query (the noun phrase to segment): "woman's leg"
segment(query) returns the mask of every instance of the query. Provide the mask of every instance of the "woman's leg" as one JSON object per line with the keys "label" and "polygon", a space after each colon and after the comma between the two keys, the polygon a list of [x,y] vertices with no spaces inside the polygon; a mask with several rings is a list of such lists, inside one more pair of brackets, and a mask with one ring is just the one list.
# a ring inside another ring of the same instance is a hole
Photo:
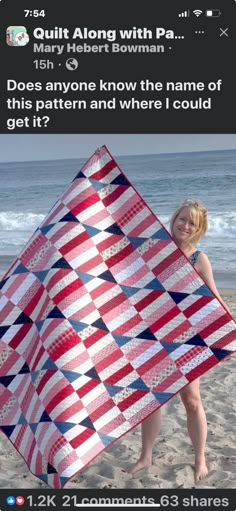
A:
{"label": "woman's leg", "polygon": [[201,400],[199,379],[197,379],[180,392],[180,395],[186,410],[187,416],[187,425],[189,434],[195,454],[195,477],[196,481],[203,479],[208,473],[205,457],[205,450],[207,434],[207,424],[206,417]]}
{"label": "woman's leg", "polygon": [[148,417],[143,421],[141,426],[142,436],[142,447],[141,454],[139,460],[127,471],[130,473],[134,473],[144,468],[149,467],[152,463],[152,452],[155,440],[159,433],[161,424],[161,409],[159,408],[158,410]]}

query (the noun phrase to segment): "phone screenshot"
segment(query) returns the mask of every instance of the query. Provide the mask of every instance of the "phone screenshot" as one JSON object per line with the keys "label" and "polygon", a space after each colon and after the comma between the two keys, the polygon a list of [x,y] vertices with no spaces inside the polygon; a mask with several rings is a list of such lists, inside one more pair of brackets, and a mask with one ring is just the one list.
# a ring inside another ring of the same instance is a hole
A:
{"label": "phone screenshot", "polygon": [[0,459],[0,511],[21,506],[23,511],[124,507],[139,509],[235,511],[236,469],[236,369],[236,161],[235,84],[236,0],[198,1],[133,2],[65,3],[22,0],[0,0],[0,50],[1,54],[0,97]]}

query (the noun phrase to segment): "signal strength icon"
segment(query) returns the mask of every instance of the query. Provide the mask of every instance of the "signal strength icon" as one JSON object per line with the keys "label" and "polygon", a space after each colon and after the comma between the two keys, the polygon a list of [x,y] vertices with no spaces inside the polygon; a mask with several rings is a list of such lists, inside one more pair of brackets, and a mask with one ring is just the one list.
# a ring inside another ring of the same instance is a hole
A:
{"label": "signal strength icon", "polygon": [[193,13],[195,16],[199,17],[202,13],[204,11],[198,10],[194,10]]}
{"label": "signal strength icon", "polygon": [[189,17],[190,16],[190,12],[191,11],[188,10],[184,11],[178,14],[179,17]]}

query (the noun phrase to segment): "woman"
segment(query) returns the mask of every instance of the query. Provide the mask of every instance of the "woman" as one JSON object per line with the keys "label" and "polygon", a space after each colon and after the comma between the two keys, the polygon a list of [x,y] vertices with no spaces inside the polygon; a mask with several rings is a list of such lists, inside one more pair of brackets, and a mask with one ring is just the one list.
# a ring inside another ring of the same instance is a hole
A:
{"label": "woman", "polygon": [[[228,310],[218,292],[214,281],[211,264],[206,254],[196,249],[196,245],[206,232],[208,227],[208,215],[207,210],[203,204],[198,201],[187,199],[181,205],[173,214],[170,224],[172,237],[178,246],[189,259],[209,287]],[[195,455],[195,480],[198,481],[206,477],[208,473],[205,456],[205,450],[207,434],[207,424],[205,412],[201,401],[199,379],[197,379],[184,388],[180,393],[181,398],[186,410],[187,416],[187,426],[189,434],[193,447]],[[150,466],[152,462],[152,451],[155,440],[160,430],[161,420],[161,409],[158,410],[142,422],[142,450],[139,460],[130,468],[129,472],[134,473],[141,469]]]}

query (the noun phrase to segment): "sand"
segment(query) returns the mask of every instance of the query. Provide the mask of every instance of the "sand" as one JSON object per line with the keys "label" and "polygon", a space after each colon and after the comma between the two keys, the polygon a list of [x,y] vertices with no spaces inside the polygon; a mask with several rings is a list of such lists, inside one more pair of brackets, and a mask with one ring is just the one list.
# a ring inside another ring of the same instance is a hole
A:
{"label": "sand", "polygon": [[[136,488],[206,488],[236,488],[236,389],[236,355],[225,360],[201,377],[201,392],[203,405],[207,414],[208,432],[206,454],[209,471],[208,477],[195,485],[194,479],[193,464],[194,459],[193,451],[187,431],[185,410],[178,395],[171,399],[162,409],[162,428],[154,448],[153,465],[148,469],[140,471],[133,475],[127,474],[127,468],[136,461],[140,451],[141,437],[140,426],[131,431],[101,454],[67,484],[65,488],[123,488],[127,489]],[[12,446],[3,433],[0,433],[0,488],[49,488],[43,483],[30,473],[23,459]],[[232,314],[236,319],[236,290],[220,290],[222,298],[229,307]]]}

